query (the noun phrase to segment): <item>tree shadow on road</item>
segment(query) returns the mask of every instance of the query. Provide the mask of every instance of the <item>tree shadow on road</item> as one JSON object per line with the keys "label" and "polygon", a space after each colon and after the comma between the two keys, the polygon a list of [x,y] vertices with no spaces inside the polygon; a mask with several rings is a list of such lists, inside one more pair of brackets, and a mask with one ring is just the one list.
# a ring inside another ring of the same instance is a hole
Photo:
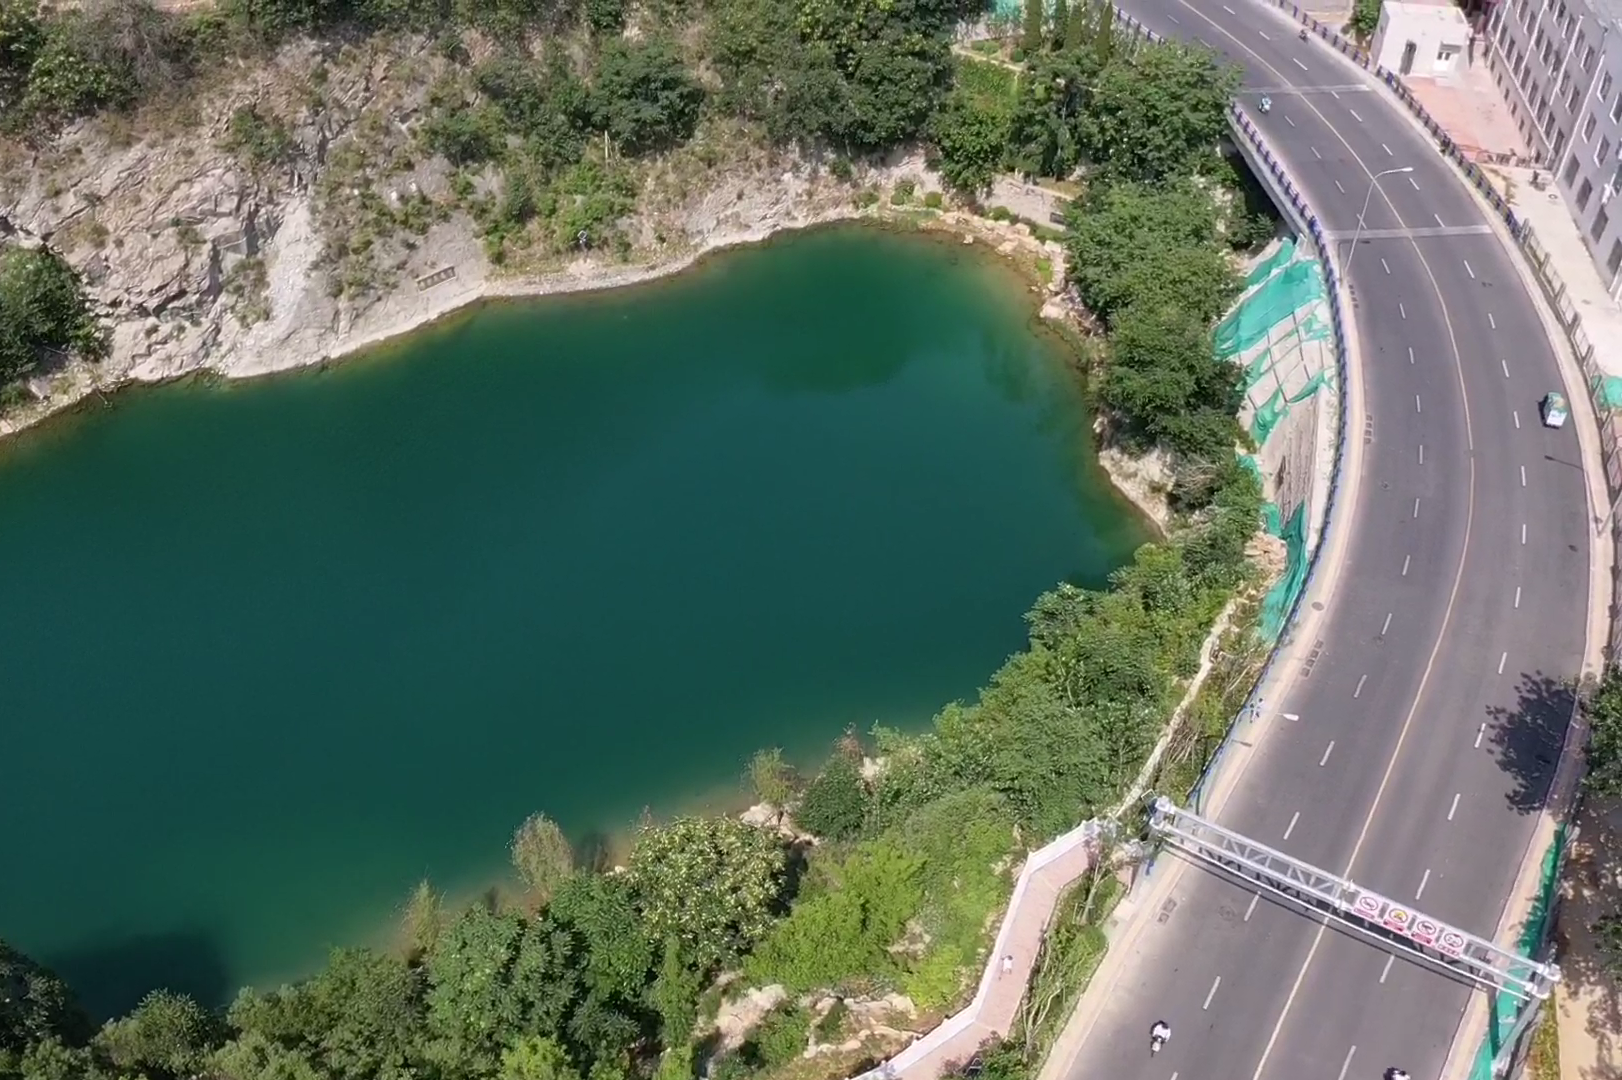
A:
{"label": "tree shadow on road", "polygon": [[1512,785],[1506,795],[1509,805],[1521,814],[1536,814],[1544,808],[1571,719],[1576,697],[1572,684],[1538,673],[1522,674],[1516,693],[1516,702],[1510,706],[1489,706],[1487,710],[1487,735],[1499,766],[1509,777]]}

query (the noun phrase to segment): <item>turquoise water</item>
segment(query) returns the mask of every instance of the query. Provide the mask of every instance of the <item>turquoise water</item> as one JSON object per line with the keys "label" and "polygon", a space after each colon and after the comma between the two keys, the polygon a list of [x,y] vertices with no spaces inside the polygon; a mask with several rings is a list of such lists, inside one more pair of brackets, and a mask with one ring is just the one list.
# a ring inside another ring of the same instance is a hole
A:
{"label": "turquoise water", "polygon": [[455,892],[500,875],[512,827],[542,809],[582,841],[736,784],[749,753],[767,744],[810,759],[849,725],[922,724],[946,700],[971,693],[1023,639],[1021,614],[1038,592],[1064,578],[1097,585],[1147,534],[1095,469],[1085,409],[1061,345],[1034,329],[1029,291],[980,253],[909,236],[840,229],[729,255],[672,281],[632,291],[487,308],[388,351],[319,372],[223,386],[188,384],[135,392],[0,446],[0,560],[12,568],[0,613],[6,782],[0,789],[0,934],[69,975],[96,1010],[119,1009],[160,983],[223,1002],[239,984],[296,976],[317,964],[329,944],[375,940],[412,884],[424,876]]}

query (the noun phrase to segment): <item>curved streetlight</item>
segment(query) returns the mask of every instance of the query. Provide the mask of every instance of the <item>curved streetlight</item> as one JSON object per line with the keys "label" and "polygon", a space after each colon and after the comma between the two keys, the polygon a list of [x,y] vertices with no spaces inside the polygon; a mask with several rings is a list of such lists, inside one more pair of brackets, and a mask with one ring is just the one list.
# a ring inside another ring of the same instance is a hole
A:
{"label": "curved streetlight", "polygon": [[1375,191],[1381,178],[1389,175],[1410,173],[1414,171],[1414,166],[1392,168],[1381,171],[1373,175],[1366,195],[1364,206],[1358,217],[1357,224],[1351,244],[1351,250],[1342,273],[1347,273],[1357,250],[1356,245],[1364,226],[1365,217]]}

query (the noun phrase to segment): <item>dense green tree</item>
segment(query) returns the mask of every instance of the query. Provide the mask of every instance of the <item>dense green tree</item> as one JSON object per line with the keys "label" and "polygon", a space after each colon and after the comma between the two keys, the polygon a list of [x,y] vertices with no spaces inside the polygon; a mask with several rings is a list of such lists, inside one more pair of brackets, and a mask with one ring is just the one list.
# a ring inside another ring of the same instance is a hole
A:
{"label": "dense green tree", "polygon": [[89,1023],[66,984],[55,974],[0,939],[0,1051],[22,1052],[32,1045],[53,1038],[72,1045],[89,1034]]}
{"label": "dense green tree", "polygon": [[935,164],[944,179],[953,189],[971,196],[978,196],[986,190],[1003,163],[1009,136],[1009,119],[1005,113],[989,110],[962,94],[954,94],[933,120],[931,133],[936,150]]}
{"label": "dense green tree", "polygon": [[428,979],[426,1028],[431,1040],[429,1057],[442,1066],[488,1075],[498,1068],[501,1051],[522,1035],[556,1037],[562,1032],[578,990],[571,935],[546,921],[474,907],[447,927],[425,963]]}
{"label": "dense green tree", "polygon": [[1378,27],[1382,6],[1382,0],[1355,0],[1351,17],[1348,26],[1354,37],[1365,43],[1370,40]]}
{"label": "dense green tree", "polygon": [[677,939],[686,957],[701,970],[708,970],[740,955],[754,944],[770,925],[771,913],[779,900],[785,863],[783,849],[774,835],[732,819],[681,817],[667,825],[643,827],[630,857],[629,872],[649,934],[657,940]]}
{"label": "dense green tree", "polygon": [[1070,12],[1068,0],[1053,0],[1050,23],[1050,31],[1047,38],[1047,44],[1053,48],[1063,48],[1067,36],[1070,20]]}
{"label": "dense green tree", "polygon": [[1007,155],[1014,167],[1025,173],[1066,178],[1081,165],[1084,145],[1082,127],[1089,102],[1089,87],[1097,75],[1097,66],[1089,52],[1072,50],[1057,55],[1040,57],[1028,62],[1026,76],[1020,80],[1017,97],[1009,121]]}
{"label": "dense green tree", "polygon": [[310,980],[263,994],[245,990],[231,1007],[229,1019],[238,1032],[259,1036],[289,1052],[291,1056],[335,1080],[392,1080],[408,1076],[419,1053],[425,1012],[423,974],[398,957],[362,949],[340,949],[333,952],[326,967]]}
{"label": "dense green tree", "polygon": [[657,949],[640,922],[632,889],[624,875],[598,875],[581,873],[562,883],[545,912],[552,923],[576,937],[575,956],[584,960],[581,972],[587,990],[606,998],[628,1003],[640,1000],[650,980]]}
{"label": "dense green tree", "polygon": [[1030,56],[1042,51],[1046,41],[1046,17],[1044,0],[1025,0],[1020,46],[1026,55]]}
{"label": "dense green tree", "polygon": [[0,244],[0,388],[25,376],[44,358],[75,355],[94,361],[106,353],[106,339],[90,308],[77,273],[60,257],[44,249],[28,249]]}
{"label": "dense green tree", "polygon": [[[1160,444],[1184,454],[1211,457],[1230,450],[1239,434],[1234,417],[1242,393],[1239,368],[1216,357],[1210,333],[1198,319],[1181,308],[1136,303],[1113,315],[1108,358],[1100,393],[1101,401],[1125,421],[1125,432],[1145,444]],[[1217,424],[1197,422],[1210,413],[1218,420]]]}
{"label": "dense green tree", "polygon": [[107,1024],[96,1037],[97,1048],[118,1068],[156,1080],[181,1080],[197,1074],[223,1039],[217,1019],[189,997],[164,990],[149,993],[130,1014]]}
{"label": "dense green tree", "polygon": [[1072,204],[1066,243],[1076,287],[1085,305],[1107,322],[1128,303],[1180,308],[1191,319],[1208,326],[1238,295],[1239,280],[1227,253],[1217,241],[1217,212],[1210,194],[1195,184],[1183,182],[1157,189],[1129,183],[1091,184],[1086,197]]}
{"label": "dense green tree", "polygon": [[520,1037],[502,1052],[499,1080],[581,1080],[564,1049],[553,1039],[532,1035]]}
{"label": "dense green tree", "polygon": [[835,754],[807,787],[795,812],[795,821],[813,835],[830,840],[844,839],[857,833],[862,827],[867,815],[867,792],[861,776],[859,763],[846,754]]}
{"label": "dense green tree", "polygon": [[752,956],[749,969],[763,979],[782,983],[797,992],[836,986],[857,975],[881,973],[894,966],[886,950],[897,941],[907,920],[916,913],[922,900],[921,860],[887,840],[865,842],[825,872],[831,880],[813,895],[800,899],[787,919],[777,923]]}
{"label": "dense green tree", "polygon": [[1615,669],[1609,669],[1597,690],[1587,700],[1585,711],[1589,726],[1589,741],[1586,752],[1587,770],[1583,787],[1591,795],[1611,799],[1622,794],[1622,675]]}
{"label": "dense green tree", "polygon": [[[704,980],[687,962],[680,942],[672,937],[665,940],[662,946],[659,970],[650,992],[650,999],[661,1020],[661,1040],[666,1047],[685,1047],[698,1019],[697,1004]],[[661,1073],[666,1069],[662,1062]]]}
{"label": "dense green tree", "polygon": [[624,152],[635,153],[666,147],[689,138],[694,130],[704,96],[702,88],[690,74],[673,44],[665,38],[655,38],[638,43],[612,42],[602,50],[594,91],[595,122]]}
{"label": "dense green tree", "polygon": [[1147,183],[1161,183],[1192,170],[1194,161],[1214,161],[1219,140],[1227,134],[1227,111],[1238,84],[1237,68],[1219,66],[1211,50],[1166,42],[1136,51],[1129,62],[1109,63],[1096,75],[1082,127],[1087,156],[1109,174]]}

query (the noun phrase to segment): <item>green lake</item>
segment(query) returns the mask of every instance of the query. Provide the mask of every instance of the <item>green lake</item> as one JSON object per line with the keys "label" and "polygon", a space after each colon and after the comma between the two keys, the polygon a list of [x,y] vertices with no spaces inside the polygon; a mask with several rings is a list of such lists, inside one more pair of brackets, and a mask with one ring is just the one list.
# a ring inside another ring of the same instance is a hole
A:
{"label": "green lake", "polygon": [[910,235],[841,228],[726,255],[676,279],[625,292],[488,307],[382,352],[319,371],[225,386],[191,383],[131,392],[0,445],[0,561],[11,568],[0,613],[4,723],[0,730],[0,936],[64,972],[96,1012],[126,1007],[160,983],[221,1003],[241,984],[295,977],[317,965],[329,945],[378,941],[410,887],[424,876],[462,896],[502,874],[510,831],[531,811],[547,811],[582,841],[735,789],[750,752],[767,744],[809,761],[847,727],[920,726],[947,700],[971,694],[1023,639],[1022,614],[1038,592],[1063,579],[1097,586],[1148,533],[1096,468],[1086,409],[1061,344],[1038,328],[1030,289],[982,250]]}

